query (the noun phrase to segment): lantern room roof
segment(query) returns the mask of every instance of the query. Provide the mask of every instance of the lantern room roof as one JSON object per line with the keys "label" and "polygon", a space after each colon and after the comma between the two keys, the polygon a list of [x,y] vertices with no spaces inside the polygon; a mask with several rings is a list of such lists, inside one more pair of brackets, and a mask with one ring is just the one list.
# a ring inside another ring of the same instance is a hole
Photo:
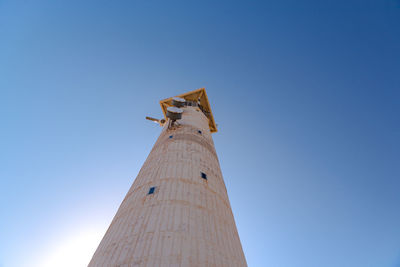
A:
{"label": "lantern room roof", "polygon": [[[212,133],[217,132],[217,127],[215,122],[213,116],[208,98],[206,92],[205,88],[202,88],[195,90],[182,94],[173,97],[177,97],[185,99],[187,101],[198,103],[200,108],[209,120],[209,124],[210,132]],[[172,97],[168,98],[160,101],[160,105],[162,109],[164,116],[164,117],[167,121],[166,112],[168,107],[172,106]]]}

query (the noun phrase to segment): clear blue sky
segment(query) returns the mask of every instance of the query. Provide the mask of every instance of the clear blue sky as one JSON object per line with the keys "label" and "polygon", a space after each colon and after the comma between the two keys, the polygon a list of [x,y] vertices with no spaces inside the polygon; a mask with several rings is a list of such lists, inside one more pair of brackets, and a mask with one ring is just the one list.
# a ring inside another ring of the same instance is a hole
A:
{"label": "clear blue sky", "polygon": [[146,115],[161,117],[158,100],[205,86],[220,130],[214,138],[248,266],[288,267],[400,267],[400,0],[281,1],[120,1],[2,0],[0,4],[0,182],[0,267],[45,266],[39,262],[58,255],[78,258],[73,249],[90,230],[94,239],[80,249],[89,259],[148,154],[160,131],[156,125],[144,119]]}

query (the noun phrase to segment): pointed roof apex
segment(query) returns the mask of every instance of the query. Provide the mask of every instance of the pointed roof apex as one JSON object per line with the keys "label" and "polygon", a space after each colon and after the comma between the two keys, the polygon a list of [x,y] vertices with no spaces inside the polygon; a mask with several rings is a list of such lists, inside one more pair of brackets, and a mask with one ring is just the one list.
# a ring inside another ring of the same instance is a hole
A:
{"label": "pointed roof apex", "polygon": [[[184,99],[188,101],[192,101],[200,104],[200,108],[207,117],[209,120],[209,125],[211,134],[212,133],[217,132],[217,127],[215,122],[213,116],[211,109],[206,92],[205,88],[201,88],[186,93],[175,96],[173,97],[179,97]],[[172,106],[172,97],[168,98],[160,101],[160,105],[162,109],[164,116],[165,119],[167,119],[166,115],[166,111],[169,106]]]}

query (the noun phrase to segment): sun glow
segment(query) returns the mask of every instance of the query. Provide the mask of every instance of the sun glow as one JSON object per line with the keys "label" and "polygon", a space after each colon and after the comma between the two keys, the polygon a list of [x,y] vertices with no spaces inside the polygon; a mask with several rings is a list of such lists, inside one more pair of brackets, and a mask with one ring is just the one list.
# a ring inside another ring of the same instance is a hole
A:
{"label": "sun glow", "polygon": [[43,258],[41,263],[36,266],[43,267],[72,267],[70,266],[78,267],[82,266],[83,267],[87,266],[97,247],[100,242],[103,235],[103,231],[96,229],[89,229],[91,230],[80,231],[69,236],[58,244],[53,247],[48,249]]}

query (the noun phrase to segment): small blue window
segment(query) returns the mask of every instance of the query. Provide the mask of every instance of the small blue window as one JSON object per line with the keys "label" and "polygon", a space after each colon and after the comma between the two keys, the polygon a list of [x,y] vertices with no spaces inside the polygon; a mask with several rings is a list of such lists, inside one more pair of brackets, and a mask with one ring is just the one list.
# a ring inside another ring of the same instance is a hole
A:
{"label": "small blue window", "polygon": [[153,194],[155,192],[155,188],[157,187],[151,187],[149,190],[148,195]]}
{"label": "small blue window", "polygon": [[173,138],[173,135],[170,135],[169,137],[170,139]]}
{"label": "small blue window", "polygon": [[207,179],[207,175],[205,173],[201,172],[201,178],[205,179],[206,181]]}
{"label": "small blue window", "polygon": [[202,134],[202,131],[200,130],[197,131],[199,132],[197,133]]}

